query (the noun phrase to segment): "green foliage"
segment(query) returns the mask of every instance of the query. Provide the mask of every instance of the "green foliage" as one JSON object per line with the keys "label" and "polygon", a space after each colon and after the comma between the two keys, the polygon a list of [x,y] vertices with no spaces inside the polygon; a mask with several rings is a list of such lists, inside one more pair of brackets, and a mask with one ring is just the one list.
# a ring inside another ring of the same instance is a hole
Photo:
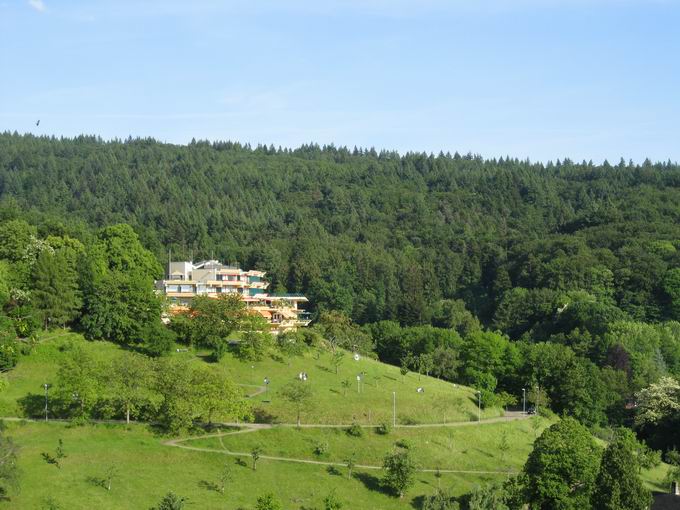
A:
{"label": "green foliage", "polygon": [[182,510],[186,507],[186,502],[185,498],[181,498],[171,491],[162,498],[159,504],[152,508],[151,510]]}
{"label": "green foliage", "polygon": [[433,494],[427,496],[423,499],[422,510],[460,510],[460,505],[457,497],[453,496],[447,491],[439,489]]}
{"label": "green foliage", "polygon": [[346,433],[351,436],[354,437],[363,437],[363,428],[358,423],[354,422],[346,429]]}
{"label": "green foliage", "polygon": [[638,474],[636,458],[627,441],[617,439],[608,446],[604,452],[591,501],[592,507],[604,510],[648,510],[652,502],[651,496],[648,490],[644,488]]}
{"label": "green foliage", "polygon": [[337,493],[333,489],[323,500],[324,510],[340,510],[343,508],[343,504],[339,498],[338,499]]}
{"label": "green foliage", "polygon": [[314,403],[313,401],[314,395],[311,387],[303,381],[294,381],[283,386],[279,392],[280,397],[293,406],[296,412],[297,426],[299,427],[301,423],[301,415],[302,411],[311,409]]}
{"label": "green foliage", "polygon": [[0,496],[4,499],[11,499],[11,497],[19,488],[19,478],[20,472],[17,464],[18,458],[19,448],[10,437],[7,437],[4,433],[0,433]]}
{"label": "green foliage", "polygon": [[45,327],[52,325],[64,326],[78,318],[83,303],[74,260],[70,260],[67,254],[62,249],[53,253],[45,249],[38,257],[33,269],[33,279],[32,302],[41,313]]}
{"label": "green foliage", "polygon": [[91,338],[103,338],[124,344],[144,344],[149,328],[160,322],[161,302],[154,292],[153,280],[160,272],[160,267],[150,252],[144,249],[132,228],[127,225],[116,225],[101,230],[95,243],[89,250],[82,275],[82,285],[84,292],[84,312],[81,323],[87,336]]}
{"label": "green foliage", "polygon": [[[184,316],[179,315],[177,330],[184,335],[183,340],[190,344],[211,348],[215,359],[220,360],[227,349],[230,335],[243,327],[244,321],[249,320],[245,304],[238,295],[225,295],[213,299],[206,296],[198,296],[192,299],[189,312]],[[246,337],[246,341],[243,348],[243,355],[261,356],[261,350],[258,345],[260,338],[252,329]]]}
{"label": "green foliage", "polygon": [[124,352],[112,360],[110,368],[107,372],[107,385],[110,390],[117,408],[121,411],[128,424],[131,417],[136,415],[140,409],[150,398],[150,388],[153,382],[153,367],[151,361],[143,355],[129,352]]}
{"label": "green foliage", "polygon": [[505,494],[503,486],[500,484],[491,484],[477,487],[466,498],[466,504],[462,507],[468,510],[486,510],[490,509],[499,510],[509,510],[509,507],[505,503]]}
{"label": "green foliage", "polygon": [[78,345],[71,345],[66,355],[60,364],[57,376],[56,394],[60,397],[66,407],[72,409],[75,417],[88,418],[93,407],[99,397],[105,374],[99,362],[93,358],[89,351]]}
{"label": "green foliage", "polygon": [[246,401],[240,389],[214,367],[199,366],[192,369],[192,380],[191,385],[193,393],[193,401],[196,407],[195,413],[197,417],[205,419],[211,425],[213,416],[218,415],[231,417],[240,420],[252,418],[250,403]]}
{"label": "green foliage", "polygon": [[268,493],[258,497],[255,507],[255,510],[281,510],[282,506],[279,500],[271,493]]}
{"label": "green foliage", "polygon": [[192,372],[187,362],[174,358],[162,358],[155,363],[154,391],[160,396],[157,419],[161,427],[171,433],[176,434],[191,427],[193,423],[195,408]]}
{"label": "green foliage", "polygon": [[389,423],[385,422],[381,422],[377,427],[375,432],[381,435],[388,435],[391,431],[391,427]]}
{"label": "green foliage", "polygon": [[409,449],[401,449],[386,455],[383,462],[383,468],[385,472],[381,481],[382,485],[388,490],[400,498],[403,498],[404,494],[408,488],[412,486],[415,480],[416,464]]}
{"label": "green foliage", "polygon": [[527,502],[533,506],[567,510],[577,510],[588,508],[599,466],[600,452],[587,429],[572,418],[565,418],[547,429],[536,441],[523,470]]}

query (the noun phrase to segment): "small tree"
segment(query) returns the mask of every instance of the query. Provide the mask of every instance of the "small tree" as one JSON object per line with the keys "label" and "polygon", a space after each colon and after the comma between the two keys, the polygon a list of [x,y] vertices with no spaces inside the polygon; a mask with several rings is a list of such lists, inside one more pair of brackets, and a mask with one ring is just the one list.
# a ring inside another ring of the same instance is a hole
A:
{"label": "small tree", "polygon": [[498,447],[500,454],[500,462],[503,463],[505,456],[510,449],[510,445],[508,439],[508,435],[507,430],[503,430],[501,433],[499,442]]}
{"label": "small tree", "polygon": [[402,449],[386,455],[382,466],[385,471],[382,481],[383,486],[392,492],[400,498],[403,498],[405,492],[409,487],[413,485],[416,470],[416,466],[409,449]]}
{"label": "small tree", "polygon": [[351,479],[352,475],[352,472],[356,465],[356,454],[355,452],[344,461],[347,467],[348,471],[348,479]]}
{"label": "small tree", "polygon": [[257,463],[261,455],[262,451],[261,447],[257,446],[251,452],[251,457],[253,462],[252,464],[252,468],[255,472]]}
{"label": "small tree", "polygon": [[221,494],[224,494],[227,484],[231,481],[233,477],[229,463],[225,463],[222,467],[219,475],[218,484],[218,489]]}
{"label": "small tree", "polygon": [[345,380],[341,381],[341,385],[343,389],[343,396],[346,396],[347,389],[349,388],[351,384],[349,380],[347,379],[343,379]]}
{"label": "small tree", "polygon": [[333,352],[331,358],[331,362],[335,369],[335,374],[338,375],[339,371],[339,366],[344,362],[345,356],[345,352],[340,350]]}
{"label": "small tree", "polygon": [[538,433],[542,425],[542,420],[540,416],[536,416],[531,419],[531,426],[534,433],[534,436],[535,440],[538,436]]}
{"label": "small tree", "polygon": [[439,491],[441,487],[441,481],[442,475],[441,471],[439,467],[437,467],[435,471],[434,475],[437,481],[437,487]]}
{"label": "small tree", "polygon": [[185,506],[186,499],[178,496],[171,491],[162,498],[158,505],[157,505],[149,510],[183,510]]}
{"label": "small tree", "polygon": [[301,413],[302,411],[311,407],[313,403],[313,393],[311,387],[302,381],[294,381],[284,386],[280,391],[280,397],[293,405],[296,411],[296,418],[297,426],[300,427],[301,421]]}
{"label": "small tree", "polygon": [[277,500],[272,493],[268,493],[259,497],[258,497],[255,508],[257,510],[281,510],[282,506],[278,499]]}
{"label": "small tree", "polygon": [[405,376],[409,373],[410,369],[410,366],[412,362],[412,358],[410,356],[406,356],[400,360],[400,372],[402,376],[402,383],[404,382]]}
{"label": "small tree", "polygon": [[343,506],[342,502],[338,498],[335,489],[334,489],[324,498],[323,502],[324,506],[324,510],[340,510]]}
{"label": "small tree", "polygon": [[19,474],[17,464],[17,458],[19,449],[12,439],[7,437],[0,431],[0,498],[5,499],[9,498],[10,494],[14,491],[18,489],[18,480]]}
{"label": "small tree", "polygon": [[126,423],[130,423],[131,415],[136,414],[142,404],[148,397],[148,388],[152,380],[153,372],[150,360],[145,356],[130,352],[124,352],[112,361],[108,374],[108,381],[114,396],[114,400],[125,415]]}
{"label": "small tree", "polygon": [[109,491],[111,490],[113,479],[117,477],[119,472],[117,466],[111,464],[106,467],[103,480],[103,484],[105,488]]}
{"label": "small tree", "polygon": [[203,419],[207,419],[208,425],[212,425],[212,418],[216,415],[233,417],[237,419],[243,419],[251,416],[251,407],[244,397],[240,389],[215,367],[199,366],[192,369],[192,383],[193,395],[192,399],[196,406],[196,411]]}

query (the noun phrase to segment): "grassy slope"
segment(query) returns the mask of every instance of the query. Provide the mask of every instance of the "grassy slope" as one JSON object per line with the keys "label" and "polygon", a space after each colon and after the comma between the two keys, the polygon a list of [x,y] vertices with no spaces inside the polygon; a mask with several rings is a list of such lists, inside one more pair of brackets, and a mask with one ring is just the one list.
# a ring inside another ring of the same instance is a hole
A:
{"label": "grassy slope", "polygon": [[[315,393],[314,406],[311,411],[303,414],[303,421],[309,423],[350,423],[355,420],[364,423],[392,422],[392,392],[397,393],[397,414],[399,423],[428,423],[477,420],[477,407],[473,390],[436,379],[411,373],[402,378],[398,368],[368,359],[354,360],[348,355],[336,374],[330,363],[330,354],[321,354],[317,360],[312,353],[277,362],[269,358],[260,362],[242,362],[228,354],[219,364],[220,368],[235,381],[245,385],[244,390],[251,394],[261,385],[265,376],[272,380],[267,393],[253,397],[255,405],[280,422],[295,422],[295,415],[290,406],[277,397],[278,388],[294,380],[299,372],[306,371],[309,377],[308,381]],[[0,396],[0,416],[22,416],[23,411],[16,402],[28,393],[43,394],[42,383],[56,383],[57,362],[65,355],[59,349],[67,342],[82,342],[95,357],[103,361],[115,356],[120,348],[108,342],[87,342],[78,334],[65,334],[58,336],[52,334],[28,356],[23,357],[16,368],[8,374],[10,385]],[[185,357],[196,363],[203,363],[208,354],[191,352],[172,354]],[[356,375],[365,372],[361,393],[357,392]],[[501,415],[499,409],[483,410],[483,418]],[[351,383],[345,394],[340,382],[345,379]],[[417,393],[417,387],[424,387],[425,393]]]}
{"label": "grassy slope", "polygon": [[[147,509],[169,490],[190,498],[195,508],[252,508],[257,495],[267,491],[275,492],[287,508],[320,508],[323,497],[334,488],[350,508],[410,508],[424,495],[434,492],[437,482],[431,473],[418,473],[417,482],[402,502],[376,490],[379,471],[360,472],[356,478],[348,481],[342,468],[339,474],[330,473],[326,467],[260,460],[257,472],[236,463],[236,459],[217,453],[189,451],[166,446],[142,424],[131,427],[98,425],[70,428],[61,423],[11,423],[8,433],[20,445],[21,493],[8,502],[0,502],[0,508],[25,509],[45,508],[46,498],[51,496],[62,508]],[[373,422],[391,418],[391,391],[397,390],[400,422],[408,418],[422,422],[473,418],[476,410],[472,390],[411,374],[402,382],[398,369],[367,360],[356,362],[347,358],[336,377],[326,355],[317,360],[310,356],[283,362],[240,363],[229,356],[219,365],[236,380],[256,386],[265,375],[272,379],[271,403],[259,403],[283,422],[292,421],[294,416],[275,395],[278,388],[301,370],[307,370],[318,396],[314,414],[305,415],[303,421],[330,422],[368,421],[368,408]],[[518,469],[525,459],[535,432],[528,421],[455,428],[395,429],[386,437],[367,429],[363,438],[351,438],[343,432],[325,429],[275,429],[223,438],[228,449],[249,451],[255,445],[262,446],[266,454],[315,459],[312,450],[317,441],[327,441],[330,449],[323,460],[340,462],[356,451],[359,463],[378,464],[397,438],[409,438],[420,463],[426,468],[492,470]],[[0,415],[9,416],[21,414],[16,400],[29,393],[42,394],[41,383],[55,382],[56,364],[62,355],[59,346],[68,341],[84,342],[80,335],[70,334],[49,338],[7,375],[11,385],[0,396]],[[444,474],[441,483],[459,494],[486,480],[496,480],[504,475]],[[234,478],[224,496],[206,486],[217,481],[219,470],[226,461],[232,468]],[[40,454],[45,451],[54,453],[59,438],[63,438],[67,455],[60,470],[44,462]],[[87,348],[100,360],[109,359],[121,349],[107,342],[87,342]],[[103,476],[108,465],[116,465],[119,473],[110,492],[88,479]],[[497,448],[502,430],[506,430],[510,449],[501,464]],[[362,393],[357,395],[355,374],[362,370],[370,374]],[[643,476],[655,488],[664,475],[662,467]],[[218,439],[193,440],[186,444],[221,448]],[[351,377],[354,383],[344,397],[339,381]],[[203,362],[195,353],[174,354]],[[419,384],[427,389],[424,395],[414,392]],[[269,400],[268,396],[260,395],[255,400]]]}
{"label": "grassy slope", "polygon": [[[303,459],[342,463],[352,452],[356,453],[356,463],[366,465],[381,465],[385,453],[391,450],[397,440],[406,440],[411,444],[414,457],[422,469],[476,470],[485,471],[519,470],[530,452],[534,438],[534,431],[528,419],[523,421],[474,425],[463,427],[436,427],[424,429],[410,428],[396,428],[387,435],[380,435],[374,430],[366,428],[362,437],[351,437],[344,429],[312,429],[276,428],[252,433],[229,435],[219,438],[194,439],[186,442],[187,445],[218,449],[223,447],[232,452],[249,452],[258,445],[266,455],[293,457]],[[509,448],[502,460],[498,446],[503,432],[505,432]],[[313,454],[316,443],[327,443],[328,452],[320,457]],[[541,420],[540,432],[551,423],[546,420]]]}
{"label": "grassy slope", "polygon": [[[348,480],[343,470],[338,474],[331,473],[324,466],[302,465],[260,459],[256,473],[251,470],[249,461],[246,466],[237,465],[234,458],[214,453],[195,452],[165,446],[142,426],[134,426],[128,431],[122,426],[89,426],[70,428],[62,424],[29,423],[25,425],[12,424],[8,432],[21,446],[20,465],[23,472],[21,493],[9,502],[0,503],[0,508],[25,509],[41,509],[50,495],[63,509],[148,509],[169,489],[187,497],[193,502],[190,508],[215,509],[252,508],[258,494],[271,490],[283,501],[285,509],[320,508],[322,500],[334,487],[348,507],[360,509],[406,509],[422,495],[433,493],[437,483],[433,474],[418,473],[415,485],[402,501],[375,490],[380,471],[359,471],[356,478]],[[459,494],[484,481],[498,479],[498,475],[487,476],[444,474],[441,481],[443,487],[453,486]],[[206,487],[206,483],[216,483],[221,467],[225,462],[230,465],[234,477],[224,496]],[[54,452],[59,438],[63,439],[67,456],[60,469],[45,463],[39,454],[44,451]],[[87,479],[94,477],[103,477],[107,466],[113,464],[119,468],[119,476],[115,478],[110,492]]]}

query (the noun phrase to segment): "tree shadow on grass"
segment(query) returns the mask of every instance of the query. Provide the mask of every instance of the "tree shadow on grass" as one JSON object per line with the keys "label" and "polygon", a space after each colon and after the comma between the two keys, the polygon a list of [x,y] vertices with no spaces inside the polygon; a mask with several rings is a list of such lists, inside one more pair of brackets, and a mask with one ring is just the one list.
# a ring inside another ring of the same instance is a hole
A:
{"label": "tree shadow on grass", "polygon": [[276,423],[278,417],[275,415],[260,407],[254,407],[253,409],[254,423],[260,423],[271,424]]}
{"label": "tree shadow on grass", "polygon": [[198,486],[209,491],[213,491],[219,493],[221,493],[219,486],[216,483],[204,480],[202,480],[198,482]]}
{"label": "tree shadow on grass", "polygon": [[342,476],[342,474],[339,469],[335,466],[329,465],[326,470],[329,475],[338,476]]}
{"label": "tree shadow on grass", "polygon": [[94,486],[103,488],[108,490],[107,483],[107,481],[103,478],[101,477],[89,476],[85,480],[90,484]]}
{"label": "tree shadow on grass", "polygon": [[[36,394],[30,393],[16,400],[24,416],[35,419],[44,419],[45,415],[45,398],[44,394]],[[67,406],[65,406],[62,400],[58,398],[50,396],[48,402],[48,414],[50,418],[64,418],[68,416]]]}
{"label": "tree shadow on grass", "polygon": [[373,475],[369,473],[363,472],[355,472],[354,477],[363,483],[366,488],[372,491],[380,492],[384,492],[382,485],[381,485],[379,477]]}

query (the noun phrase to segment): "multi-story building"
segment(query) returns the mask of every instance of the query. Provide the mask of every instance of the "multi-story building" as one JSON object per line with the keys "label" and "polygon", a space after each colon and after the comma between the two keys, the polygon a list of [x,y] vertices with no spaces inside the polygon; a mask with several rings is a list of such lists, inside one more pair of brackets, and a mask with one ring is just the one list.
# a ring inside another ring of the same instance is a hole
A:
{"label": "multi-story building", "polygon": [[272,326],[271,331],[276,334],[308,325],[311,319],[309,313],[299,306],[309,300],[302,294],[267,294],[268,282],[264,279],[266,272],[254,270],[245,271],[237,266],[223,264],[216,260],[209,260],[198,263],[188,262],[169,262],[165,280],[156,281],[157,288],[167,296],[170,302],[171,312],[177,312],[188,308],[193,297],[200,295],[216,298],[224,294],[238,294],[250,309],[266,318]]}

